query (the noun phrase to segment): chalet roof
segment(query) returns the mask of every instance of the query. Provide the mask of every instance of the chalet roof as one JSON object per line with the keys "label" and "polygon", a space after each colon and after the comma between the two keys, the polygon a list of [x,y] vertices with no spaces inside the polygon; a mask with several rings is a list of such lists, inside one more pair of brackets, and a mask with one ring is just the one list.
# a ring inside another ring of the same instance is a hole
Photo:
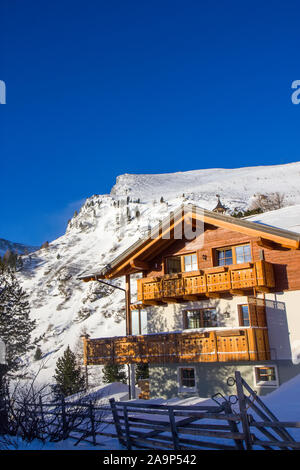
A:
{"label": "chalet roof", "polygon": [[170,226],[182,222],[183,218],[187,216],[193,219],[200,219],[205,223],[246,234],[267,240],[291,249],[300,249],[300,234],[287,230],[247,220],[237,218],[211,211],[190,204],[184,205],[183,203],[175,212],[171,213],[171,217],[167,217],[154,228],[151,232],[151,236],[147,236],[137,241],[102,269],[94,272],[86,273],[82,273],[78,278],[86,281],[91,280],[108,278],[115,278],[125,274],[143,271],[143,262],[149,260],[162,251],[170,244],[174,242],[171,231],[170,239],[163,239],[162,235],[166,230],[170,230]]}

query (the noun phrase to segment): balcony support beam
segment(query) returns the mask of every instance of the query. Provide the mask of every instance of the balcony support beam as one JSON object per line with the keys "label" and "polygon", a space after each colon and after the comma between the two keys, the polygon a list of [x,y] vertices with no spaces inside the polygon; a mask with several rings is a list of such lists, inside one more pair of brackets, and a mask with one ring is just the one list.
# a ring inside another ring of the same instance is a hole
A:
{"label": "balcony support beam", "polygon": [[186,295],[182,297],[184,298],[182,299],[189,301],[198,301],[199,299],[199,297],[195,295]]}
{"label": "balcony support beam", "polygon": [[160,306],[168,304],[166,303],[168,302],[163,302],[162,298],[161,300],[143,300],[143,305],[148,306],[148,305],[151,306]]}
{"label": "balcony support beam", "polygon": [[130,281],[130,274],[125,275],[125,299],[126,319],[126,334],[128,335],[132,335],[132,325],[131,316],[132,318],[130,306],[131,302],[131,298]]}
{"label": "balcony support beam", "polygon": [[163,297],[162,300],[163,302],[168,303],[182,303],[182,298],[170,297]]}
{"label": "balcony support beam", "polygon": [[236,289],[231,289],[230,292],[230,294],[235,295],[237,295],[244,296],[245,294],[244,290]]}

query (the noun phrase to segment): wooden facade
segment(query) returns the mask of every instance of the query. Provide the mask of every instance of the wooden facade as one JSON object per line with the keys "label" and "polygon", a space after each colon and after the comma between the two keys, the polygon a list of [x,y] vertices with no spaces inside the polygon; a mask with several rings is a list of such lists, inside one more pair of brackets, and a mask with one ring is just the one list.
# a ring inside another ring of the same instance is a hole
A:
{"label": "wooden facade", "polygon": [[90,365],[105,364],[131,364],[147,363],[151,364],[217,362],[248,361],[261,361],[270,359],[270,354],[267,327],[257,327],[255,328],[243,328],[227,330],[217,330],[198,332],[166,333],[147,335],[118,337],[95,339],[85,339],[84,356],[85,363]]}

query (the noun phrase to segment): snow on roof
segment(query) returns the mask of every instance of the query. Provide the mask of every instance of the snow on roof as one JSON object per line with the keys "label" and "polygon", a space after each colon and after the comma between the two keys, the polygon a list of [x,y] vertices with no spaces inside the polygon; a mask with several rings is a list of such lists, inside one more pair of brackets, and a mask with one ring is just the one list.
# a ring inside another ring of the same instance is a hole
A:
{"label": "snow on roof", "polygon": [[300,204],[297,205],[289,206],[276,210],[248,217],[242,220],[247,220],[253,222],[283,229],[295,232],[300,233]]}

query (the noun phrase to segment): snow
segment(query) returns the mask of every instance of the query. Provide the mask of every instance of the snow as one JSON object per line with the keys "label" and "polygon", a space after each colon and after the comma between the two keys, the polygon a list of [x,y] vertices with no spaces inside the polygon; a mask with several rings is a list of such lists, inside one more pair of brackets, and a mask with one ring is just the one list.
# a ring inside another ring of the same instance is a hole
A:
{"label": "snow", "polygon": [[291,206],[269,212],[245,218],[247,220],[258,223],[271,226],[276,227],[295,232],[300,233],[300,204]]}
{"label": "snow", "polygon": [[167,174],[143,175],[125,174],[118,177],[116,185],[112,188],[112,194],[120,196],[130,195],[131,197],[151,200],[154,196],[158,197],[162,196],[169,199],[182,194],[195,193],[198,197],[202,197],[210,204],[209,210],[215,205],[215,194],[220,194],[222,198],[222,202],[228,198],[232,201],[247,201],[257,192],[266,193],[278,191],[286,194],[288,199],[291,199],[295,203],[300,203],[300,188],[299,184],[300,170],[300,162],[296,162],[283,165],[248,167],[233,169],[224,169],[220,168],[171,173]]}
{"label": "snow", "polygon": [[[129,399],[129,392],[128,385],[123,383],[117,382],[112,383],[100,386],[90,387],[87,393],[81,393],[68,397],[67,401],[75,401],[79,399],[83,399],[86,401],[91,401],[96,404],[108,404],[110,399],[113,398],[117,401],[125,401]],[[140,388],[135,387],[136,392],[136,396],[138,396],[140,392]]]}

